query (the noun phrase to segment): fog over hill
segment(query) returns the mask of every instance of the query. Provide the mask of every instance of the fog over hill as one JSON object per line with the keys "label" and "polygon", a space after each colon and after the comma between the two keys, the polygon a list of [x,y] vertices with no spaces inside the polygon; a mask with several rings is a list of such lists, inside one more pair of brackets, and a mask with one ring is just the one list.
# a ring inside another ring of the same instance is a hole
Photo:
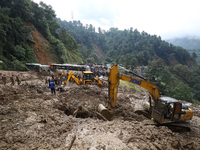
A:
{"label": "fog over hill", "polygon": [[168,39],[166,41],[173,44],[177,46],[180,46],[188,50],[199,50],[200,48],[200,36],[190,36],[192,35],[188,36],[180,37]]}

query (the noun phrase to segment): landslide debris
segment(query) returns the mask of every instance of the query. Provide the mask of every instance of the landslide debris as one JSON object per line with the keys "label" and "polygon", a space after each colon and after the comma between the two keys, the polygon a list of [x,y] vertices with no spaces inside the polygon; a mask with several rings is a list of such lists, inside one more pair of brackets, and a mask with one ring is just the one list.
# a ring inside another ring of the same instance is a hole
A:
{"label": "landslide debris", "polygon": [[22,85],[19,86],[15,84],[14,86],[0,84],[0,149],[54,149],[60,150],[68,149],[73,139],[75,139],[70,150],[123,150],[135,150],[139,149],[144,150],[156,149],[161,150],[165,149],[200,150],[200,106],[188,103],[194,111],[194,118],[189,122],[191,126],[191,132],[173,132],[165,126],[148,125],[143,122],[148,118],[134,113],[135,106],[139,107],[147,97],[145,93],[140,93],[129,88],[119,86],[117,104],[115,114],[111,121],[105,121],[97,119],[96,109],[99,104],[107,105],[108,99],[108,88],[100,88],[94,85],[83,86],[79,86],[74,83],[68,83],[63,92],[52,95],[47,85],[45,85],[45,78],[47,77],[28,72],[21,72],[23,80],[22,81]]}

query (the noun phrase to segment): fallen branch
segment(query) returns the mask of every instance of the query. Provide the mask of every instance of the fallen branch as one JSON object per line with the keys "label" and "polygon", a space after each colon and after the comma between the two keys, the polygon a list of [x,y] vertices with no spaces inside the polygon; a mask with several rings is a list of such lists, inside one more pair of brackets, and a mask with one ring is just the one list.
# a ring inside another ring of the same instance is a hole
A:
{"label": "fallen branch", "polygon": [[68,150],[70,150],[76,138],[76,136],[75,134],[69,146]]}
{"label": "fallen branch", "polygon": [[73,117],[77,117],[75,116],[77,115],[79,110],[82,110],[82,106],[79,106],[77,110],[74,111],[73,116]]}

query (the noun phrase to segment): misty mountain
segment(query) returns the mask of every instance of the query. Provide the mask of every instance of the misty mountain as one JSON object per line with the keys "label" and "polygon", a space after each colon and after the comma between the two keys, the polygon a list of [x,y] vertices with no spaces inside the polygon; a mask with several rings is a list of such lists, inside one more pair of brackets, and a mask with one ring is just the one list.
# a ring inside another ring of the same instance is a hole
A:
{"label": "misty mountain", "polygon": [[184,49],[191,50],[200,50],[200,37],[195,37],[188,36],[180,38],[176,38],[165,40],[168,42],[174,45],[183,47]]}

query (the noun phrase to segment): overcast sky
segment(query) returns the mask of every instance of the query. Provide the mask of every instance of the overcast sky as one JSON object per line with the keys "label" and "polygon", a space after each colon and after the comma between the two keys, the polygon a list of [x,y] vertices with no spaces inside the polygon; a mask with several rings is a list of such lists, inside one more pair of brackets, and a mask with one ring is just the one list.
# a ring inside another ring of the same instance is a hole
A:
{"label": "overcast sky", "polygon": [[[119,30],[130,29],[130,27],[137,28],[140,32],[144,31],[148,33],[148,34],[161,36],[162,39],[165,39],[190,35],[191,36],[200,36],[200,0],[42,0],[42,1],[48,5],[51,5],[57,16],[57,18],[61,18],[62,21],[72,21],[72,11],[73,13],[73,20],[80,20],[84,25],[91,24],[95,27],[97,32],[98,27],[107,31],[111,27],[115,27],[119,29]],[[39,3],[41,0],[31,0],[37,3]]]}

